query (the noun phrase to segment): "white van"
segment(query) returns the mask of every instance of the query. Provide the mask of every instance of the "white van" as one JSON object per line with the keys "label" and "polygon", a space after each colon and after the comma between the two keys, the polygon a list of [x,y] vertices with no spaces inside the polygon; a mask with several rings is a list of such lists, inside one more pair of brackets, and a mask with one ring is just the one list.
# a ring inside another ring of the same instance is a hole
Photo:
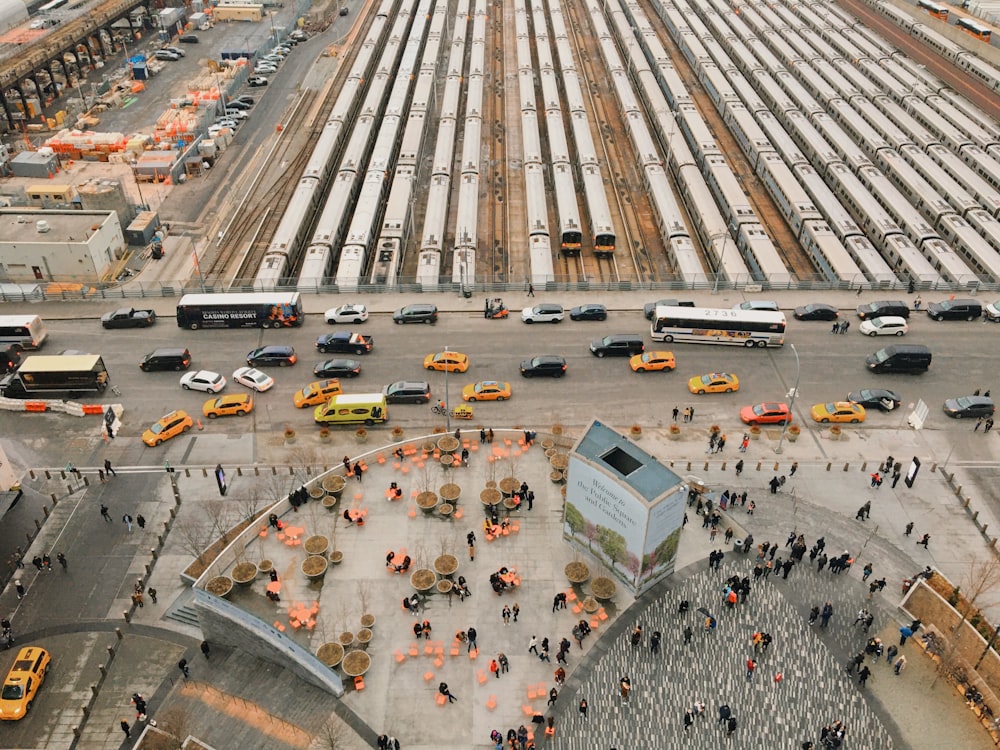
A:
{"label": "white van", "polygon": [[860,332],[865,335],[870,336],[888,335],[903,336],[908,332],[908,325],[905,318],[894,316],[884,316],[862,321],[859,327]]}

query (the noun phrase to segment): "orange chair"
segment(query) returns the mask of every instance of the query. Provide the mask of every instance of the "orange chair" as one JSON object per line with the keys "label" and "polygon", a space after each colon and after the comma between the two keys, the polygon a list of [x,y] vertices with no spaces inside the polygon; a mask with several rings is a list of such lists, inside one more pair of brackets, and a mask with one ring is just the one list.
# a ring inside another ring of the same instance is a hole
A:
{"label": "orange chair", "polygon": [[578,603],[577,603],[573,605],[572,610],[574,614],[579,614],[583,610],[582,606]]}
{"label": "orange chair", "polygon": [[519,521],[513,521],[510,525],[510,529],[511,533],[518,533],[520,529],[520,526]]}
{"label": "orange chair", "polygon": [[459,655],[460,651],[460,646],[458,641],[455,641],[452,645],[450,649],[450,655],[454,657]]}
{"label": "orange chair", "polygon": [[477,681],[481,684],[485,684],[488,678],[484,670],[480,669],[477,672]]}
{"label": "orange chair", "polygon": [[460,507],[455,510],[453,514],[453,518],[457,520],[461,520],[464,516],[464,512],[461,507]]}
{"label": "orange chair", "polygon": [[415,657],[419,656],[419,651],[417,643],[411,643],[409,650],[409,656]]}
{"label": "orange chair", "polygon": [[547,738],[551,738],[554,736],[555,732],[554,726],[547,726],[545,730],[545,734]]}
{"label": "orange chair", "polygon": [[596,617],[592,617],[590,621],[590,625],[592,629],[596,630],[599,626],[600,624],[600,620]]}
{"label": "orange chair", "polygon": [[359,675],[354,677],[354,682],[355,690],[360,692],[365,689],[365,685],[363,677]]}
{"label": "orange chair", "polygon": [[436,703],[440,706],[444,706],[447,700],[446,696],[439,693],[435,693],[435,699]]}
{"label": "orange chair", "polygon": [[425,644],[424,651],[425,655],[431,656],[434,652],[434,647],[432,643],[429,642]]}
{"label": "orange chair", "polygon": [[478,648],[475,648],[470,651],[468,655],[470,660],[475,660],[478,656],[479,652]]}
{"label": "orange chair", "polygon": [[395,649],[394,656],[397,663],[403,663],[406,658],[405,654],[399,649]]}
{"label": "orange chair", "polygon": [[529,685],[527,692],[527,696],[529,700],[534,700],[538,698],[538,693],[533,685]]}
{"label": "orange chair", "polygon": [[425,673],[424,672],[423,678],[425,682],[429,682],[433,680],[434,678],[434,672],[429,671]]}
{"label": "orange chair", "polygon": [[386,457],[381,453],[380,452],[377,456],[377,461],[380,465],[386,463]]}
{"label": "orange chair", "polygon": [[577,599],[577,595],[576,595],[574,590],[571,589],[566,592],[567,599],[570,601],[576,601]]}
{"label": "orange chair", "polygon": [[524,704],[522,706],[522,710],[526,716],[530,717],[534,715],[535,711],[533,706]]}
{"label": "orange chair", "polygon": [[444,665],[444,661],[439,655],[433,662],[436,668],[440,668]]}
{"label": "orange chair", "polygon": [[609,616],[606,611],[602,608],[598,613],[598,616],[599,620],[603,622],[609,619]]}
{"label": "orange chair", "polygon": [[493,711],[497,705],[497,701],[496,696],[491,694],[485,704],[488,710]]}

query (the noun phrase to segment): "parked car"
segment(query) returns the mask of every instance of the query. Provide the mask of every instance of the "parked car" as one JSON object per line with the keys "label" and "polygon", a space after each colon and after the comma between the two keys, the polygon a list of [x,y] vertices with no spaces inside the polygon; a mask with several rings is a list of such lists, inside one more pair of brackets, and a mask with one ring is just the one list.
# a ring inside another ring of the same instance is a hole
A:
{"label": "parked car", "polygon": [[868,336],[890,335],[901,336],[905,335],[908,331],[908,324],[905,318],[894,316],[885,316],[863,320],[859,327],[861,333]]}
{"label": "parked car", "polygon": [[436,323],[438,316],[438,310],[436,306],[432,304],[417,303],[404,306],[393,314],[393,320],[395,324],[414,323],[421,323],[432,324]]}
{"label": "parked car", "polygon": [[411,403],[421,404],[429,402],[431,395],[430,385],[425,381],[398,381],[382,388],[386,399],[386,403],[392,404]]}
{"label": "parked car", "polygon": [[243,94],[234,98],[232,101],[236,101],[252,106],[256,103],[254,97],[247,94]]}
{"label": "parked car", "polygon": [[179,43],[191,44],[195,44],[200,42],[199,37],[194,34],[183,34],[178,39]]}
{"label": "parked car", "polygon": [[175,46],[167,46],[161,49],[172,52],[177,55],[181,57],[185,57],[187,52],[183,49]]}
{"label": "parked car", "polygon": [[343,359],[332,359],[319,362],[314,368],[313,372],[318,377],[335,377],[339,378],[343,377],[352,378],[357,377],[361,371],[361,364],[358,360],[342,358]]}
{"label": "parked car", "polygon": [[847,394],[847,400],[851,402],[856,403],[868,409],[877,408],[887,412],[895,409],[901,406],[902,400],[900,395],[893,391],[886,389],[862,389]]}
{"label": "parked car", "polygon": [[138,310],[127,306],[105,314],[101,318],[102,326],[107,329],[147,327],[153,325],[156,321],[156,312],[150,309]]}
{"label": "parked car", "polygon": [[779,311],[778,302],[766,300],[748,300],[734,305],[732,309],[736,310],[759,311]]}
{"label": "parked car", "polygon": [[865,421],[866,415],[865,408],[857,403],[848,401],[844,402],[838,402],[815,404],[812,408],[810,413],[814,421],[822,423],[857,423]]}
{"label": "parked car", "polygon": [[570,312],[570,316],[571,320],[578,321],[582,320],[587,321],[603,321],[607,319],[607,309],[604,304],[587,304],[573,307]]}
{"label": "parked car", "polygon": [[560,378],[565,375],[567,368],[567,364],[564,357],[556,355],[540,355],[521,362],[520,368],[521,376],[526,377],[547,376],[556,378]]}
{"label": "parked car", "polygon": [[865,303],[857,307],[857,313],[860,318],[865,319],[870,319],[878,317],[893,316],[908,318],[910,313],[910,309],[906,302],[899,300],[890,301],[882,300],[873,302]]}
{"label": "parked car", "polygon": [[294,365],[297,360],[294,348],[286,345],[270,345],[255,349],[247,354],[247,362],[251,367],[272,366],[284,367]]}
{"label": "parked car", "polygon": [[928,304],[927,311],[928,316],[934,321],[949,320],[965,320],[972,321],[982,316],[983,307],[978,301],[970,299],[949,299],[939,302],[932,302]]}
{"label": "parked car", "polygon": [[674,298],[665,298],[653,302],[645,303],[643,309],[644,317],[648,320],[652,321],[657,306],[668,306],[695,307],[694,301],[681,301]]}
{"label": "parked car", "polygon": [[257,369],[249,367],[241,367],[234,371],[233,376],[233,381],[258,392],[263,392],[269,390],[274,384],[274,379]]}
{"label": "parked car", "polygon": [[254,406],[253,395],[245,393],[227,395],[216,398],[210,399],[203,404],[203,415],[210,419],[214,419],[221,416],[244,416],[252,411]]}
{"label": "parked car", "polygon": [[509,383],[496,381],[483,381],[465,386],[462,391],[462,396],[463,400],[473,402],[477,401],[494,400],[502,401],[511,397],[511,388]]}
{"label": "parked car", "polygon": [[522,321],[528,324],[536,322],[541,322],[560,323],[564,318],[564,310],[561,305],[554,303],[542,303],[529,308],[523,308],[521,316]]}
{"label": "parked car", "polygon": [[180,382],[181,387],[185,390],[196,390],[211,393],[217,393],[223,390],[227,383],[225,377],[221,374],[210,371],[200,370],[201,371],[187,373],[181,377]]}
{"label": "parked car", "polygon": [[248,85],[252,87],[263,87],[268,85],[268,78],[262,75],[258,74],[252,76],[248,78]]}
{"label": "parked car", "polygon": [[154,55],[155,59],[159,60],[168,61],[176,61],[180,59],[180,55],[168,50],[162,49],[157,51]]}
{"label": "parked car", "polygon": [[1000,322],[1000,299],[985,306],[984,311],[984,315],[986,319],[992,322]]}
{"label": "parked car", "polygon": [[794,308],[793,314],[796,319],[806,321],[831,321],[836,320],[839,316],[839,309],[831,305],[820,303],[814,303]]}
{"label": "parked car", "polygon": [[995,412],[995,406],[992,398],[981,396],[964,396],[948,399],[944,403],[943,409],[946,415],[953,418],[970,418],[991,417]]}
{"label": "parked car", "polygon": [[661,371],[671,371],[675,369],[676,363],[673,353],[669,351],[652,351],[632,356],[629,363],[631,368],[634,372]]}
{"label": "parked car", "polygon": [[765,424],[782,424],[793,421],[788,404],[776,402],[766,402],[760,404],[743,407],[740,413],[741,420],[745,423],[754,426]]}
{"label": "parked car", "polygon": [[190,430],[194,423],[191,417],[184,410],[176,410],[162,417],[143,433],[142,440],[148,446],[153,447],[158,446],[165,441]]}
{"label": "parked car", "polygon": [[352,323],[359,324],[367,321],[369,314],[364,304],[345,304],[335,308],[328,309],[324,314],[325,321],[329,324],[340,323]]}
{"label": "parked car", "polygon": [[238,99],[233,99],[226,103],[226,110],[230,112],[235,111],[233,110],[247,111],[251,109],[253,105]]}
{"label": "parked car", "polygon": [[20,720],[27,714],[45,678],[51,662],[51,657],[48,651],[38,646],[26,646],[19,650],[0,690],[0,720]]}

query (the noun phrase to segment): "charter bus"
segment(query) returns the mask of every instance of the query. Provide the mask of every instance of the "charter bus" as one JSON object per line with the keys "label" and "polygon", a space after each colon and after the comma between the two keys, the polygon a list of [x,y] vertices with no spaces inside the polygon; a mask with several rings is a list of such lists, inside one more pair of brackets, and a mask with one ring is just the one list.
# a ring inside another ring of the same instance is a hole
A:
{"label": "charter bus", "polygon": [[946,6],[930,0],[918,0],[917,4],[919,8],[925,10],[930,16],[943,21],[947,21],[949,13],[949,8]]}
{"label": "charter bus", "polygon": [[651,323],[651,338],[655,341],[740,345],[748,347],[783,346],[786,326],[785,316],[781,312],[732,309],[693,308],[673,306],[657,306]]}
{"label": "charter bus", "polygon": [[47,337],[47,331],[41,318],[36,315],[2,315],[0,319],[0,345],[17,345],[23,350],[35,350],[41,347]]}
{"label": "charter bus", "polygon": [[988,26],[971,18],[965,17],[960,17],[956,23],[957,27],[974,37],[986,43],[990,43],[991,37],[991,27]]}
{"label": "charter bus", "polygon": [[268,328],[297,327],[304,323],[304,314],[300,293],[261,292],[257,293],[196,293],[183,295],[177,304],[176,313],[178,327],[194,330],[201,328],[247,328],[251,327]]}

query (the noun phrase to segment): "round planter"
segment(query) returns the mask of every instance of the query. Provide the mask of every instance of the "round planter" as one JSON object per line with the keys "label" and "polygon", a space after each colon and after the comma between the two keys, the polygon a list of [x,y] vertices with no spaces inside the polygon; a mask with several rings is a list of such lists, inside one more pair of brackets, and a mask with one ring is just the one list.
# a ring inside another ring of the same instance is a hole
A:
{"label": "round planter", "polygon": [[565,569],[565,574],[568,580],[572,583],[577,584],[585,582],[590,578],[590,574],[588,566],[584,563],[579,561],[575,561],[568,564]]}
{"label": "round planter", "polygon": [[564,432],[564,425],[557,423],[552,425],[551,429],[551,433],[556,436],[561,436]]}
{"label": "round planter", "polygon": [[355,634],[350,631],[344,631],[338,636],[338,640],[340,644],[345,649],[350,647],[354,643],[355,639]]}
{"label": "round planter", "polygon": [[375,615],[368,613],[362,615],[360,622],[361,622],[362,628],[369,629],[369,630],[373,628],[376,621]]}
{"label": "round planter", "polygon": [[426,441],[422,444],[421,448],[424,453],[429,455],[433,453],[436,447],[434,441]]}
{"label": "round planter", "polygon": [[444,554],[437,557],[434,563],[434,568],[435,572],[444,577],[450,577],[457,571],[459,564],[457,556],[449,554]]}
{"label": "round planter", "polygon": [[438,439],[436,445],[439,450],[444,454],[452,454],[459,450],[461,446],[461,441],[450,435],[446,435]]}
{"label": "round planter", "polygon": [[320,441],[326,443],[330,442],[332,436],[330,430],[326,428],[320,430],[319,437]]}
{"label": "round planter", "polygon": [[429,569],[418,569],[411,574],[411,584],[416,591],[423,592],[430,590],[436,583],[437,577],[434,571]]}
{"label": "round planter", "polygon": [[337,474],[331,474],[324,478],[322,482],[323,489],[330,495],[334,497],[339,498],[346,486],[346,479],[343,475]]}
{"label": "round planter", "polygon": [[630,437],[635,440],[641,439],[642,434],[642,428],[638,426],[632,426],[630,429]]}
{"label": "round planter", "polygon": [[554,470],[550,472],[549,478],[552,483],[559,484],[564,481],[565,477],[563,472],[559,470]]}
{"label": "round planter", "polygon": [[322,499],[326,496],[326,493],[322,486],[314,484],[308,488],[308,495],[311,500],[318,501]]}
{"label": "round planter", "polygon": [[836,441],[840,440],[842,437],[842,428],[835,426],[830,429],[829,438]]}
{"label": "round planter", "polygon": [[544,454],[547,460],[551,461],[551,458],[557,454],[558,450],[554,447],[549,447],[551,448],[545,449]]}
{"label": "round planter", "polygon": [[404,435],[404,431],[401,427],[397,426],[392,429],[391,434],[392,438],[396,441],[398,441],[402,439]]}
{"label": "round planter", "polygon": [[216,596],[223,598],[227,597],[232,591],[234,587],[234,582],[229,576],[217,576],[208,581],[205,588],[207,592]]}
{"label": "round planter", "polygon": [[439,501],[438,495],[436,493],[429,491],[425,491],[420,493],[419,493],[416,499],[416,505],[422,510],[429,513],[438,505]]}
{"label": "round planter", "polygon": [[446,579],[438,581],[436,585],[436,589],[439,594],[447,594],[452,591],[453,587],[453,582]]}
{"label": "round planter", "polygon": [[553,469],[564,470],[568,469],[569,458],[567,453],[558,453],[550,459],[550,464]]}
{"label": "round planter", "polygon": [[503,477],[499,483],[499,488],[504,497],[510,497],[513,493],[515,491],[520,488],[521,482],[520,480],[514,477]]}
{"label": "round planter", "polygon": [[268,574],[273,568],[273,562],[269,559],[262,559],[258,564],[258,569],[260,573]]}
{"label": "round planter", "polygon": [[612,599],[616,592],[616,586],[613,580],[607,577],[602,576],[594,579],[591,583],[591,591],[594,598],[600,601],[606,601]]}
{"label": "round planter", "polygon": [[357,650],[346,653],[340,667],[346,676],[352,677],[364,675],[371,666],[371,658],[369,654],[364,651]]}
{"label": "round planter", "polygon": [[304,560],[301,565],[302,572],[309,580],[317,580],[322,578],[325,574],[328,568],[329,563],[326,557],[319,555],[311,555]]}
{"label": "round planter", "polygon": [[592,596],[587,596],[581,603],[583,610],[589,614],[595,613],[600,607],[598,601]]}
{"label": "round planter", "polygon": [[290,429],[286,429],[284,433],[284,439],[286,444],[294,444],[296,441],[296,435],[295,431]]}
{"label": "round planter", "polygon": [[366,649],[371,641],[373,636],[373,632],[370,629],[364,628],[357,633],[357,639],[362,649]]}
{"label": "round planter", "polygon": [[668,431],[668,439],[673,440],[679,440],[681,436],[681,429],[675,425],[671,425]]}
{"label": "round planter", "polygon": [[541,441],[541,448],[545,451],[547,451],[554,448],[556,442],[550,438],[546,438]]}
{"label": "round planter", "polygon": [[338,497],[331,495],[326,495],[322,500],[322,506],[330,512],[334,512],[339,501]]}
{"label": "round planter", "polygon": [[449,517],[453,514],[454,510],[454,506],[449,503],[443,503],[438,506],[437,510],[440,515],[444,517]]}
{"label": "round planter", "polygon": [[759,440],[762,432],[761,428],[757,426],[752,426],[749,430],[751,440]]}
{"label": "round planter", "polygon": [[438,459],[441,466],[445,469],[449,469],[454,468],[455,464],[455,456],[451,453],[443,453]]}
{"label": "round planter", "polygon": [[334,642],[328,642],[321,645],[317,651],[317,658],[329,667],[333,668],[340,664],[344,655],[344,648],[340,643]]}
{"label": "round planter", "polygon": [[789,428],[786,433],[786,436],[789,442],[796,442],[801,434],[801,428],[794,428],[796,429]]}
{"label": "round planter", "polygon": [[360,444],[367,443],[369,434],[366,430],[360,429],[355,431],[355,435],[356,441]]}
{"label": "round planter", "polygon": [[490,489],[496,489],[497,487],[497,482],[493,480],[489,480],[485,482],[485,488]]}
{"label": "round planter", "polygon": [[244,586],[250,585],[256,578],[258,571],[257,565],[251,562],[241,562],[234,566],[230,576],[237,585]]}
{"label": "round planter", "polygon": [[340,550],[334,550],[329,553],[328,559],[330,563],[335,565],[340,564],[343,560],[343,552]]}
{"label": "round planter", "polygon": [[308,555],[324,555],[327,551],[329,547],[329,539],[325,536],[319,535],[315,535],[307,538],[303,544],[303,548]]}
{"label": "round planter", "polygon": [[489,507],[499,504],[503,498],[500,490],[493,488],[487,488],[480,492],[480,498],[483,505]]}

